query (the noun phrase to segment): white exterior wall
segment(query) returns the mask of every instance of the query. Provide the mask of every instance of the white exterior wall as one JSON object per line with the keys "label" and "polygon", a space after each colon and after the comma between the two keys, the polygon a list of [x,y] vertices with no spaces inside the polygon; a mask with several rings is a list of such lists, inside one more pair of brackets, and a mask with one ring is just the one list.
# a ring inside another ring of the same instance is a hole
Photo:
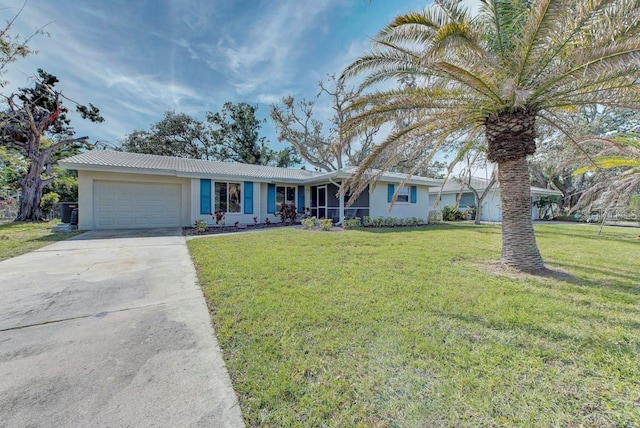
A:
{"label": "white exterior wall", "polygon": [[[498,189],[493,189],[488,193],[483,202],[483,208],[481,214],[481,221],[493,221],[498,222],[502,221],[502,208],[500,196]],[[455,206],[457,194],[443,194],[437,208],[441,211],[446,205]],[[531,198],[532,198],[531,217],[534,221],[539,220],[538,215],[538,209],[533,205],[533,201],[539,200],[542,195],[537,193],[532,193]]]}
{"label": "white exterior wall", "polygon": [[[264,191],[265,197],[261,198],[261,191],[262,187],[260,183],[253,182],[253,214],[244,214],[244,182],[241,181],[241,213],[226,213],[224,221],[225,225],[232,225],[236,222],[243,224],[254,224],[253,216],[260,217],[260,206],[261,199],[266,199],[266,184]],[[203,220],[209,225],[215,225],[215,219],[212,215],[206,214],[201,214],[200,199],[200,178],[195,179],[191,179],[191,194],[193,195],[191,205],[191,226],[198,220]],[[214,191],[216,180],[212,178],[212,192]],[[212,205],[215,198],[212,193]],[[211,211],[214,212],[214,207],[211,207]],[[224,181],[225,183],[231,181]],[[259,217],[258,221],[261,221]]]}
{"label": "white exterior wall", "polygon": [[[502,217],[501,202],[498,190],[490,190],[489,192],[483,201],[481,213],[481,221],[488,221],[497,222],[502,221]],[[437,209],[441,210],[446,206],[455,206],[458,193],[448,193],[442,195]]]}
{"label": "white exterior wall", "polygon": [[190,221],[191,213],[191,184],[189,179],[167,176],[95,171],[78,171],[78,194],[79,198],[78,215],[78,228],[81,230],[91,230],[95,229],[94,196],[94,181],[101,181],[124,182],[133,183],[177,184],[181,185],[180,217],[182,226],[188,226],[192,224]]}
{"label": "white exterior wall", "polygon": [[[388,182],[378,182],[371,191],[370,196],[370,218],[385,217],[390,217],[405,218],[416,217],[422,219],[426,222],[428,218],[428,212],[430,208],[429,190],[428,186],[417,185],[417,194],[416,203],[404,202],[396,202],[391,207],[391,203],[387,202],[388,198]],[[396,188],[399,184],[395,184]],[[410,187],[410,184],[405,187]]]}

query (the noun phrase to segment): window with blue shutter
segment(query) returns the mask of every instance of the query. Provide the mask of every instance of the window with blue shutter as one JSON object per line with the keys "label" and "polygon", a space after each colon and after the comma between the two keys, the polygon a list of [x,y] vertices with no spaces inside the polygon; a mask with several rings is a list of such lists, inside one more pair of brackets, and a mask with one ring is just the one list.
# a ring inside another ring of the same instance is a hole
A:
{"label": "window with blue shutter", "polygon": [[276,197],[276,188],[275,184],[268,184],[267,201],[267,212],[270,213],[275,213]]}
{"label": "window with blue shutter", "polygon": [[211,179],[200,179],[200,214],[211,214],[212,198],[212,184]]}
{"label": "window with blue shutter", "polygon": [[417,203],[417,187],[415,186],[411,186],[410,191],[410,202],[414,204]]}
{"label": "window with blue shutter", "polygon": [[305,190],[304,186],[298,186],[298,205],[297,209],[299,214],[304,214],[305,204]]}
{"label": "window with blue shutter", "polygon": [[253,182],[244,182],[244,214],[253,214]]}
{"label": "window with blue shutter", "polygon": [[395,186],[392,184],[388,184],[388,201],[390,204],[393,200],[393,198],[395,191]]}

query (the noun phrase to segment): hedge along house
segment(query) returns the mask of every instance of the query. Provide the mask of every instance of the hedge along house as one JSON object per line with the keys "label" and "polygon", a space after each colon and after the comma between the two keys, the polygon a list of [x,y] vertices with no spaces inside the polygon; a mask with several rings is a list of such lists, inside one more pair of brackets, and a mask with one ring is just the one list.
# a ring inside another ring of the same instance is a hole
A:
{"label": "hedge along house", "polygon": [[[248,224],[281,221],[275,214],[283,203],[293,203],[301,213],[309,209],[309,215],[328,218],[338,222],[345,218],[369,216],[376,217],[422,218],[426,223],[429,206],[429,187],[442,185],[436,180],[413,176],[399,189],[406,176],[401,174],[383,173],[375,185],[359,195],[357,200],[350,208],[346,205],[350,195],[340,196],[340,186],[352,173],[346,170],[323,173],[304,170],[120,152],[93,150],[59,161],[61,168],[78,170],[79,200],[78,227],[83,230],[129,228],[190,226],[200,219],[210,224],[216,223],[211,214],[217,211],[225,212],[225,224]],[[397,201],[392,205],[392,199],[397,190]]]}
{"label": "hedge along house", "polygon": [[[454,179],[450,179],[442,186],[442,179],[439,187],[431,187],[431,197],[435,201],[439,192],[441,192],[441,197],[437,208],[441,210],[446,206],[457,207],[461,211],[465,211],[472,207],[476,207],[476,202],[474,193],[461,183]],[[483,201],[480,218],[483,221],[489,221],[502,222],[502,208],[498,184],[495,183],[486,196]],[[557,190],[535,187],[531,187],[531,197],[532,205],[531,214],[532,220],[539,220],[539,215],[538,208],[533,204],[543,196],[560,196],[563,194]],[[477,177],[472,177],[470,185],[481,195],[485,190],[489,183],[488,179]]]}

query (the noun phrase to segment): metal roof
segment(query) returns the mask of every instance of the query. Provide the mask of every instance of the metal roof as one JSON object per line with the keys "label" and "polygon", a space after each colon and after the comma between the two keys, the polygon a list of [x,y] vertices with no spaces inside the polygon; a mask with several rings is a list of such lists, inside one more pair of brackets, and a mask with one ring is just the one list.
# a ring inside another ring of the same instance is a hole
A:
{"label": "metal roof", "polygon": [[163,175],[189,176],[193,175],[204,176],[249,177],[267,180],[287,180],[300,181],[321,175],[321,173],[305,170],[227,162],[223,162],[193,159],[134,153],[113,151],[92,150],[59,161],[60,166],[67,169],[88,170],[123,169],[142,170]]}
{"label": "metal roof", "polygon": [[[450,178],[442,186],[442,193],[459,193],[462,188],[469,189],[455,178]],[[481,192],[487,188],[490,180],[479,177],[472,177],[470,183],[472,187]],[[548,189],[531,186],[531,192],[540,194],[553,195],[562,195],[561,192],[554,189]],[[493,186],[496,190],[500,188],[497,181]],[[434,188],[431,192],[439,192],[440,188]]]}
{"label": "metal roof", "polygon": [[[223,162],[164,156],[114,151],[92,150],[58,161],[60,166],[67,169],[140,173],[189,177],[206,177],[211,176],[229,178],[240,178],[261,181],[280,181],[302,183],[308,183],[334,179],[346,179],[355,173],[357,167],[349,167],[342,170],[329,172],[318,172],[305,170],[246,164],[231,162]],[[372,171],[380,181],[401,182],[405,181],[409,184],[419,184],[429,186],[440,186],[441,181],[418,176],[408,176],[404,174],[389,172]]]}

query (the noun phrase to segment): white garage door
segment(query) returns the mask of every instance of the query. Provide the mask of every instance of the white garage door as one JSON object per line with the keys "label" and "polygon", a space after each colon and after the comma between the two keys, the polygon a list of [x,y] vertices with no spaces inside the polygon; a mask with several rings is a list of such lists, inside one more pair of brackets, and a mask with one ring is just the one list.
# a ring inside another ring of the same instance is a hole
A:
{"label": "white garage door", "polygon": [[94,186],[94,209],[95,227],[99,229],[161,227],[169,227],[180,226],[181,188],[180,184],[134,183],[115,182],[105,181],[95,181]]}

